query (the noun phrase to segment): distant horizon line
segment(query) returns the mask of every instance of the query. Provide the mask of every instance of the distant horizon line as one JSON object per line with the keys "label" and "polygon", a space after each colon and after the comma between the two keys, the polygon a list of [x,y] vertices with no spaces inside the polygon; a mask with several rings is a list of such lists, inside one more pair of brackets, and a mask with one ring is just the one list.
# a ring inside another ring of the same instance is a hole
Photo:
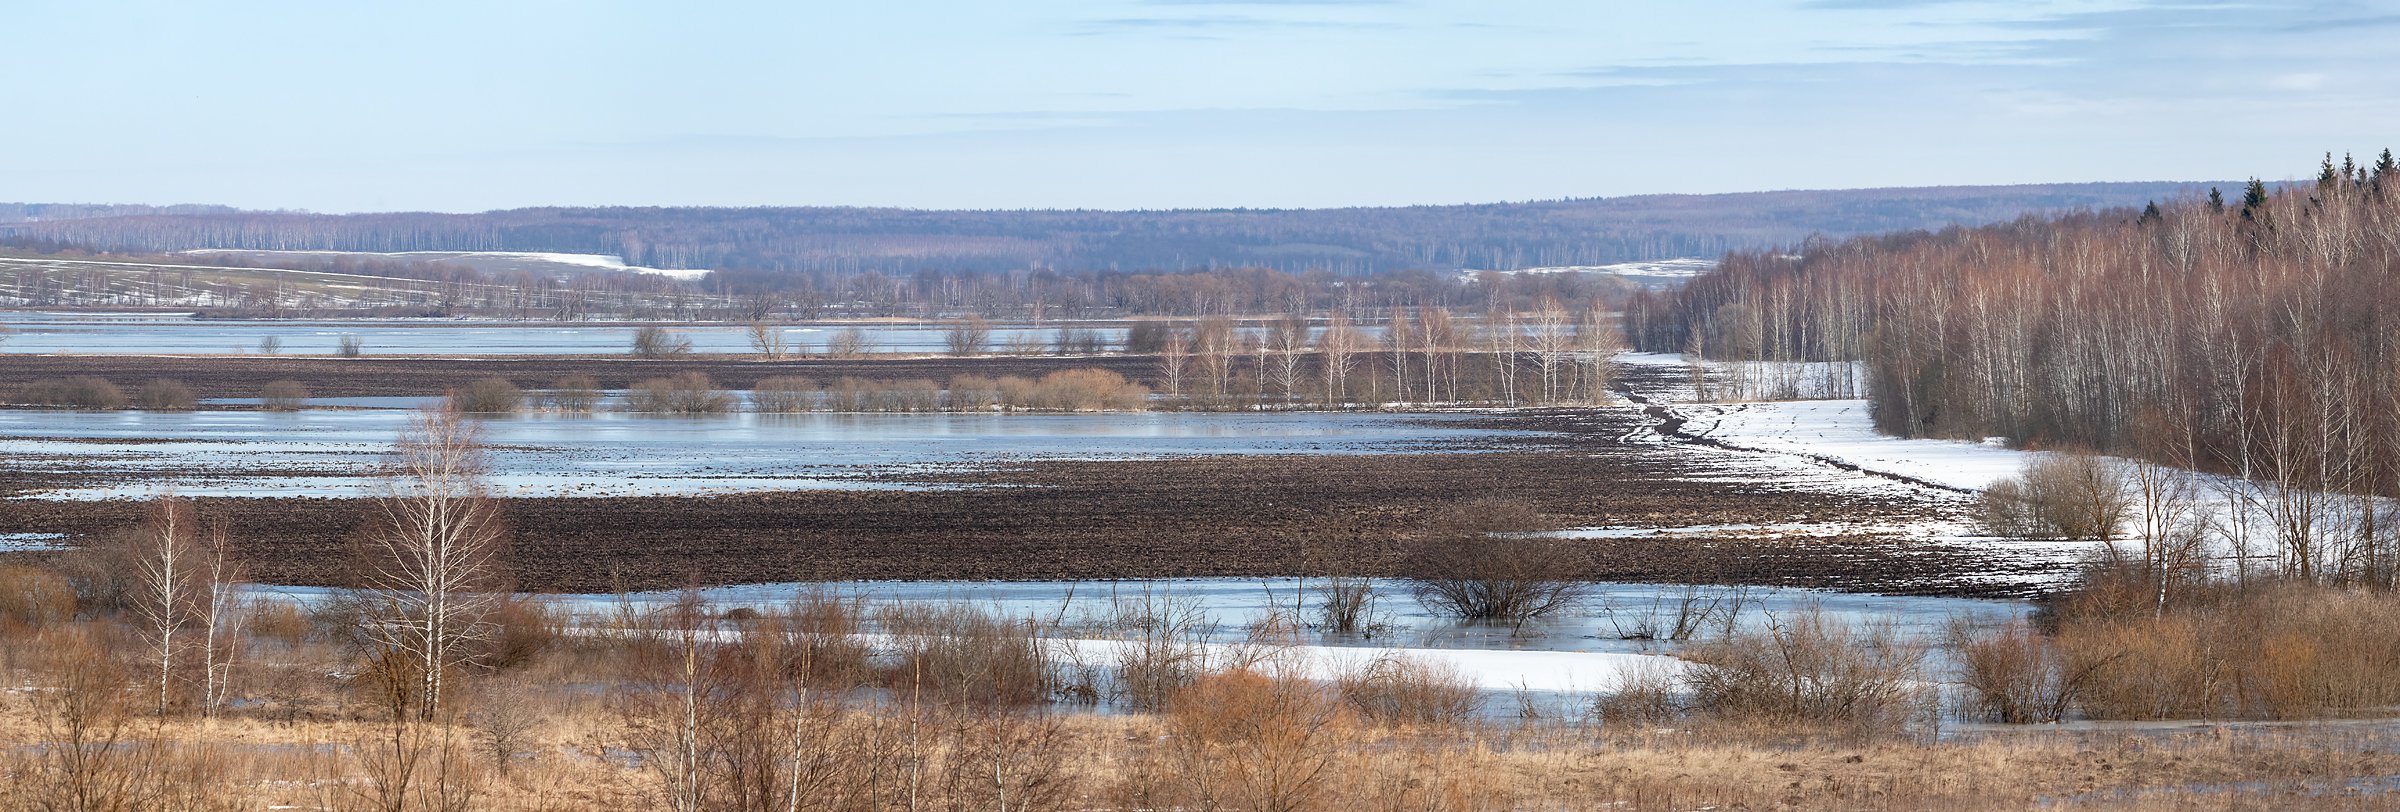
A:
{"label": "distant horizon line", "polygon": [[[234,213],[341,217],[346,216],[415,214],[466,216],[535,210],[616,209],[799,209],[925,212],[1026,213],[1181,213],[1238,212],[1272,213],[1532,205],[1667,198],[1739,197],[1789,194],[1959,190],[2158,185],[2184,185],[2194,189],[2245,185],[2249,179],[2185,180],[2155,179],[2145,180],[2051,181],[2044,182],[1799,188],[1783,188],[1728,192],[1648,192],[1628,194],[1443,203],[1369,204],[1326,206],[1184,206],[1117,208],[1069,207],[943,207],[857,204],[700,204],[666,203],[541,204],[467,210],[401,209],[322,211],[303,208],[247,208],[231,204],[187,202],[173,203],[25,201],[4,202],[0,206],[54,206],[178,208],[205,208],[225,210],[203,214]],[[2278,187],[2311,182],[2295,178],[2263,182]]]}

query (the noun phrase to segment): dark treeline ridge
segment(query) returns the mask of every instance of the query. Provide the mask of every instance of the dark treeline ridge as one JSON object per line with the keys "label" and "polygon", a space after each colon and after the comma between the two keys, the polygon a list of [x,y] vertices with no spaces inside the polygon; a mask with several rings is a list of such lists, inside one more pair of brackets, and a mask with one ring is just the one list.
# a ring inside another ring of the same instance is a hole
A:
{"label": "dark treeline ridge", "polygon": [[2117,206],[2174,194],[2193,184],[2154,182],[1667,195],[1496,204],[1291,210],[1023,210],[953,211],[841,207],[753,208],[531,208],[469,214],[393,213],[330,215],[285,212],[91,211],[75,220],[65,211],[47,213],[44,222],[12,222],[0,205],[0,236],[21,245],[82,248],[121,253],[194,249],[401,251],[541,251],[615,254],[634,265],[837,276],[873,271],[902,275],[919,270],[990,271],[1042,268],[1076,271],[1249,267],[1355,275],[1402,269],[1512,269],[1700,256],[1797,242],[1814,234],[1843,235],[2001,221],[2035,210]]}
{"label": "dark treeline ridge", "polygon": [[1864,360],[1878,429],[1903,436],[2008,437],[2028,445],[2084,447],[2238,475],[2294,492],[2400,495],[2400,286],[2400,172],[2388,151],[2370,165],[2328,155],[2315,182],[2272,187],[2259,183],[2131,208],[2018,220],[2004,225],[1870,237],[1816,246],[1797,256],[1742,252],[1677,292],[1638,298],[1627,314],[1631,340],[1645,349],[1695,351],[1720,360]]}
{"label": "dark treeline ridge", "polygon": [[206,205],[187,205],[157,206],[133,204],[56,204],[34,203],[0,203],[0,224],[11,224],[83,219],[159,215],[222,215],[237,214],[241,210],[228,206]]}
{"label": "dark treeline ridge", "polygon": [[[180,301],[218,317],[472,316],[552,320],[611,318],[749,322],[850,317],[938,318],[964,315],[1027,320],[1160,316],[1248,315],[1335,310],[1368,318],[1394,307],[1444,307],[1480,310],[1531,310],[1547,299],[1578,305],[1621,298],[1633,285],[1609,273],[1540,273],[1395,271],[1362,278],[1317,271],[1293,273],[1263,268],[1227,268],[1156,272],[1017,270],[998,272],[923,269],[912,273],[806,274],[721,270],[696,283],[643,274],[598,272],[563,275],[521,270],[488,270],[448,261],[410,262],[369,255],[119,255],[45,244],[14,259],[0,259],[0,303],[42,307],[153,307]],[[306,280],[271,277],[236,283],[210,278],[202,265],[238,270],[264,268],[363,275],[392,281],[342,287],[337,294],[311,289]]]}

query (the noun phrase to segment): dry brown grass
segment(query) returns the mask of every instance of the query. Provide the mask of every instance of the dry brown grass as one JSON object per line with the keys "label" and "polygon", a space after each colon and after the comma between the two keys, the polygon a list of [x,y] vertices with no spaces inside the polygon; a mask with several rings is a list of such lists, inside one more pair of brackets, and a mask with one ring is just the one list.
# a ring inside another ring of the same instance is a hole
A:
{"label": "dry brown grass", "polygon": [[2109,719],[2230,718],[2291,719],[2378,713],[2400,703],[2400,596],[2293,583],[2220,584],[2185,588],[2163,611],[2149,604],[2150,592],[2128,576],[2105,572],[2087,589],[2057,607],[2053,640],[2069,669],[2090,672],[2090,678],[2076,688],[2076,704],[2090,717]]}
{"label": "dry brown grass", "polygon": [[[1004,786],[1015,809],[1270,808],[1304,810],[1725,809],[2001,810],[2041,806],[2130,809],[2387,807],[2388,798],[2339,792],[2344,782],[2400,773],[2393,731],[2378,726],[2324,725],[2244,729],[2218,727],[2133,733],[2035,728],[1936,743],[1891,740],[1852,746],[1821,739],[1797,745],[1772,731],[1735,726],[1685,726],[1632,738],[1598,738],[1579,728],[1415,727],[1401,730],[1361,724],[1328,686],[1247,671],[1208,678],[1179,693],[1173,711],[1160,715],[990,713],[973,707],[879,702],[821,714],[805,728],[817,759],[805,763],[812,809],[905,808],[912,791],[923,809],[990,809]],[[569,652],[553,652],[494,694],[478,682],[466,715],[443,724],[455,740],[471,744],[480,770],[474,808],[497,810],[651,809],[660,807],[654,775],[620,756],[632,742],[622,719],[591,698],[589,684],[614,678]],[[357,796],[330,795],[326,786],[361,786],[368,774],[351,749],[387,730],[370,712],[354,705],[332,716],[281,721],[255,711],[215,720],[131,718],[128,737],[160,758],[152,782],[226,808],[345,806]],[[48,740],[29,694],[13,693],[0,705],[0,741],[9,741],[17,795],[0,808],[22,808],[36,769],[25,746]],[[509,768],[502,772],[485,750],[495,718],[475,711],[502,703],[535,721],[511,731]],[[445,728],[424,731],[437,743]]]}

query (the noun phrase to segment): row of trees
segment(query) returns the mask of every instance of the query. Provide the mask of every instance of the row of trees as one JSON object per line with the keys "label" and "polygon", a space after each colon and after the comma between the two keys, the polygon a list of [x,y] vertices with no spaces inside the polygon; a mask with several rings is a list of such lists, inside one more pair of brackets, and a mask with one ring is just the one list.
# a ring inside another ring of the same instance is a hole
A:
{"label": "row of trees", "polygon": [[1622,339],[1614,324],[1595,310],[1573,311],[1552,299],[1544,299],[1529,313],[1495,309],[1479,319],[1464,319],[1443,308],[1392,309],[1371,333],[1338,312],[1320,322],[1302,314],[1290,314],[1253,329],[1242,329],[1226,318],[1142,323],[1128,335],[1127,349],[1159,356],[1157,379],[1166,393],[1198,403],[1338,406],[1361,402],[1544,404],[1591,402],[1605,397]]}
{"label": "row of trees", "polygon": [[2375,499],[2400,495],[2400,314],[2400,172],[2388,151],[2370,165],[2327,157],[2315,182],[2274,189],[2253,180],[2235,201],[2218,193],[2151,206],[1812,245],[1800,254],[1739,254],[1681,291],[1636,299],[1626,313],[1629,332],[1643,349],[1766,361],[1859,360],[1865,366],[1877,428],[1901,436],[2008,437],[2022,444],[2089,448],[2233,475],[2260,485],[2237,524],[2271,526],[2286,570],[2295,577],[2395,584],[2400,536]]}
{"label": "row of trees", "polygon": [[[395,446],[389,473],[375,493],[355,543],[361,660],[387,682],[404,715],[431,721],[443,706],[447,677],[475,663],[492,640],[496,615],[507,589],[505,525],[485,485],[486,464],[478,424],[453,411],[433,410],[418,414]],[[203,716],[221,711],[244,617],[243,568],[223,522],[203,520],[189,501],[170,495],[155,500],[145,525],[125,538],[111,556],[122,602],[148,654],[156,712],[196,708]]]}

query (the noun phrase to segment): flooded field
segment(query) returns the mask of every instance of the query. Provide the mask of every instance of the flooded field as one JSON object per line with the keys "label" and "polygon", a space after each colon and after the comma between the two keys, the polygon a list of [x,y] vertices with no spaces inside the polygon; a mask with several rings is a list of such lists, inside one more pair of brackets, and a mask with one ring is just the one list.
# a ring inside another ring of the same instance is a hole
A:
{"label": "flooded field", "polygon": [[[627,353],[637,327],[624,324],[429,320],[206,320],[187,314],[123,314],[0,312],[0,326],[10,331],[0,346],[3,353],[149,354],[249,354],[262,352],[262,342],[272,342],[276,353],[294,355],[332,355],[345,337],[355,337],[365,355],[554,355]],[[856,324],[866,335],[871,351],[913,354],[936,353],[946,349],[944,329],[938,324]],[[1067,323],[1038,326],[993,326],[989,342],[994,349],[1024,340],[1050,346],[1061,329],[1089,330],[1109,346],[1123,345],[1125,328]],[[747,328],[739,325],[674,326],[670,331],[690,341],[695,353],[747,353],[756,351]],[[775,328],[791,352],[822,351],[834,335],[853,324],[784,325]]]}
{"label": "flooded field", "polygon": [[[1463,419],[1382,414],[1115,413],[1062,415],[992,414],[736,414],[688,419],[603,413],[582,416],[526,415],[483,419],[496,491],[509,496],[642,496],[818,489],[902,488],[931,473],[1036,460],[1114,460],[1257,454],[1371,454],[1424,450],[1508,433],[1461,424]],[[359,496],[412,414],[401,407],[296,412],[122,412],[0,411],[0,464],[22,472],[71,472],[32,495],[50,499],[132,498],[168,489],[190,496]],[[418,400],[361,398],[354,406],[406,407]]]}
{"label": "flooded field", "polygon": [[[1946,635],[1955,623],[1990,626],[2025,617],[2032,607],[2024,602],[1862,594],[1770,587],[1741,588],[1643,583],[1597,583],[1573,609],[1520,626],[1462,622],[1436,614],[1412,598],[1409,582],[1393,579],[1369,580],[1368,629],[1337,634],[1313,626],[1324,581],[1276,577],[1012,582],[965,581],[777,583],[709,588],[695,594],[716,612],[750,608],[767,614],[784,611],[803,595],[827,596],[867,607],[870,621],[860,632],[869,645],[889,645],[889,633],[872,622],[878,608],[966,607],[1017,623],[1046,641],[1062,667],[1110,668],[1133,641],[1190,647],[1202,657],[1272,657],[1325,678],[1385,655],[1444,664],[1493,699],[1535,693],[1546,707],[1616,686],[1631,670],[1683,668],[1673,654],[1687,644],[1662,632],[1682,619],[1692,623],[1695,640],[1766,629],[1811,615],[1852,628],[1890,628],[1901,645],[1924,646],[1938,668],[1947,668]],[[625,611],[648,612],[682,599],[682,591],[535,596],[589,628],[603,627]],[[319,604],[338,593],[321,588],[257,585],[251,595],[305,605]],[[1511,712],[1507,702],[1486,702],[1486,712]],[[1299,627],[1267,625],[1275,617],[1298,620]],[[1168,624],[1174,631],[1157,631],[1140,623]]]}

